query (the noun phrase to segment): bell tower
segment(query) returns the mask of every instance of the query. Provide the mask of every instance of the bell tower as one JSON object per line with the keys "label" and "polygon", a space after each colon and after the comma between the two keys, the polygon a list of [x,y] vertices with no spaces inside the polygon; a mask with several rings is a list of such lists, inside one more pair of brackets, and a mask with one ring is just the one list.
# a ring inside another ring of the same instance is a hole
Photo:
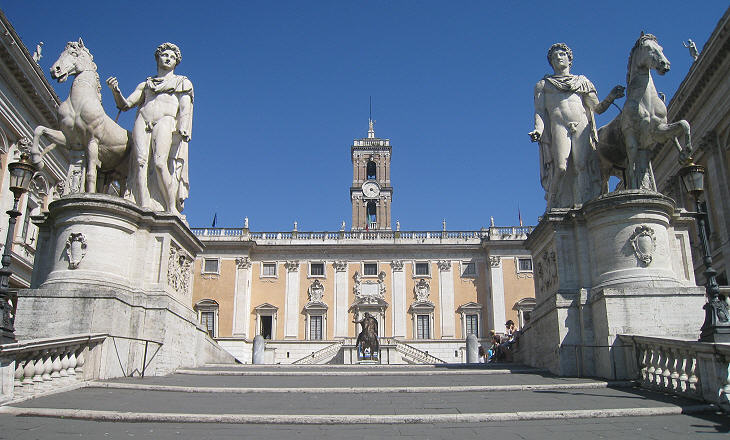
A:
{"label": "bell tower", "polygon": [[351,149],[351,158],[353,166],[353,180],[350,190],[352,209],[352,230],[391,230],[391,206],[393,190],[390,179],[390,171],[391,149],[390,140],[375,137],[374,126],[375,121],[369,118],[369,126],[367,138],[354,139]]}

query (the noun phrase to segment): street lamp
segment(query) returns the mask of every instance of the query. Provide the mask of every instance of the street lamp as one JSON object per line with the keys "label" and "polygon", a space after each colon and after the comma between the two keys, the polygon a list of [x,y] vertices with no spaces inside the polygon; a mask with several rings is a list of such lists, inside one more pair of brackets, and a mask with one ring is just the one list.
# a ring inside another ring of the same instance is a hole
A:
{"label": "street lamp", "polygon": [[29,154],[23,153],[19,161],[8,164],[9,176],[9,188],[14,196],[13,208],[7,212],[9,219],[7,234],[1,262],[2,266],[0,270],[0,307],[2,314],[2,321],[0,325],[0,344],[16,341],[14,333],[14,311],[10,303],[9,279],[12,273],[9,267],[11,263],[11,250],[17,217],[22,214],[17,210],[20,197],[28,190],[30,182],[37,169],[31,164]]}
{"label": "street lamp", "polygon": [[720,295],[719,286],[716,279],[717,272],[712,266],[712,259],[706,230],[707,212],[703,212],[700,198],[704,190],[704,178],[705,170],[703,166],[690,163],[679,170],[679,174],[686,189],[695,199],[696,212],[690,214],[697,220],[699,237],[703,253],[703,260],[705,267],[704,275],[706,280],[705,289],[708,302],[704,305],[705,317],[699,340],[703,342],[730,342],[730,316],[726,302]]}

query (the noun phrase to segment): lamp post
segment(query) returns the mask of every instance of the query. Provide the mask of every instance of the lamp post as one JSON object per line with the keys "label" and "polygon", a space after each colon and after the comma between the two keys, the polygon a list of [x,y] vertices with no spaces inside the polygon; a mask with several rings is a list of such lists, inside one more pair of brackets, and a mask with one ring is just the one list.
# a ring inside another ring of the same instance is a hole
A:
{"label": "lamp post", "polygon": [[703,166],[691,163],[680,169],[679,173],[685,187],[695,200],[696,212],[689,214],[695,217],[698,227],[698,233],[702,249],[705,268],[704,274],[706,281],[705,287],[707,302],[704,306],[705,314],[705,319],[702,326],[699,340],[703,342],[730,342],[730,316],[726,302],[720,296],[719,286],[716,279],[717,272],[712,266],[712,260],[706,228],[706,223],[708,216],[708,212],[703,212],[700,198],[704,190],[704,178],[705,170]]}
{"label": "lamp post", "polygon": [[36,170],[30,161],[29,154],[22,153],[19,161],[8,164],[9,176],[9,188],[14,196],[13,208],[7,212],[9,219],[6,240],[1,261],[2,267],[0,271],[0,307],[2,314],[0,325],[0,344],[16,341],[14,331],[14,310],[10,303],[9,279],[12,273],[9,267],[11,263],[11,250],[17,217],[22,214],[17,210],[20,197],[28,190],[30,182]]}

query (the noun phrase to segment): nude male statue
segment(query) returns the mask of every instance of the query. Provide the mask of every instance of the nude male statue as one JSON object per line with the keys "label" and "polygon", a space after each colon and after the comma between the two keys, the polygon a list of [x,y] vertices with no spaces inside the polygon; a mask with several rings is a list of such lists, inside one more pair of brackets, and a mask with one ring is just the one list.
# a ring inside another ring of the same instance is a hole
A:
{"label": "nude male statue", "polygon": [[546,191],[547,209],[571,207],[586,202],[600,194],[600,181],[598,159],[595,150],[597,135],[593,113],[603,114],[615,99],[624,96],[624,86],[615,86],[603,101],[599,102],[594,85],[584,76],[570,74],[573,57],[572,50],[562,42],[551,45],[547,55],[548,60],[554,71],[554,75],[547,75],[536,84],[534,93],[535,119],[534,130],[529,133],[531,140],[540,143],[541,183]]}
{"label": "nude male statue", "polygon": [[193,102],[194,97],[192,84],[187,77],[175,74],[174,70],[181,60],[181,53],[178,47],[171,43],[163,43],[154,51],[157,64],[157,76],[148,78],[145,82],[140,83],[128,98],[124,98],[115,77],[110,77],[106,82],[112,91],[117,106],[122,112],[138,106],[137,114],[132,133],[134,144],[130,180],[137,203],[146,208],[150,208],[150,186],[147,181],[148,163],[151,157],[164,211],[178,214],[182,209],[188,194],[189,185],[187,173],[187,145],[191,137]]}

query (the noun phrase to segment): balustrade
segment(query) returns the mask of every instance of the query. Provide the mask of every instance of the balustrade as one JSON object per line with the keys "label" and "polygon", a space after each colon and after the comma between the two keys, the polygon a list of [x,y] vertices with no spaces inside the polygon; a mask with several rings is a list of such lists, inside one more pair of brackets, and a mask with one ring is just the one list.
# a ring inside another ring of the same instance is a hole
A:
{"label": "balustrade", "polygon": [[0,357],[15,362],[13,393],[16,398],[30,396],[57,388],[61,388],[71,385],[84,379],[84,365],[87,352],[105,339],[108,335],[102,334],[90,334],[88,335],[74,335],[63,338],[54,338],[40,339],[7,344],[0,346]]}
{"label": "balustrade", "polygon": [[693,341],[637,336],[619,335],[621,341],[634,349],[635,357],[627,362],[636,362],[636,365],[628,365],[630,371],[635,368],[641,386],[652,390],[674,394],[715,403],[730,410],[730,345],[705,343]]}
{"label": "balustrade", "polygon": [[396,231],[375,229],[376,225],[371,225],[371,229],[366,231],[312,232],[248,232],[244,233],[244,228],[191,228],[192,232],[197,236],[203,239],[209,238],[218,240],[222,237],[231,237],[237,240],[241,238],[257,241],[287,241],[294,240],[308,242],[335,241],[339,242],[356,240],[379,241],[396,241],[451,240],[460,240],[477,243],[483,239],[494,240],[524,240],[532,230],[532,226],[512,227],[495,227],[488,229],[469,231]]}

